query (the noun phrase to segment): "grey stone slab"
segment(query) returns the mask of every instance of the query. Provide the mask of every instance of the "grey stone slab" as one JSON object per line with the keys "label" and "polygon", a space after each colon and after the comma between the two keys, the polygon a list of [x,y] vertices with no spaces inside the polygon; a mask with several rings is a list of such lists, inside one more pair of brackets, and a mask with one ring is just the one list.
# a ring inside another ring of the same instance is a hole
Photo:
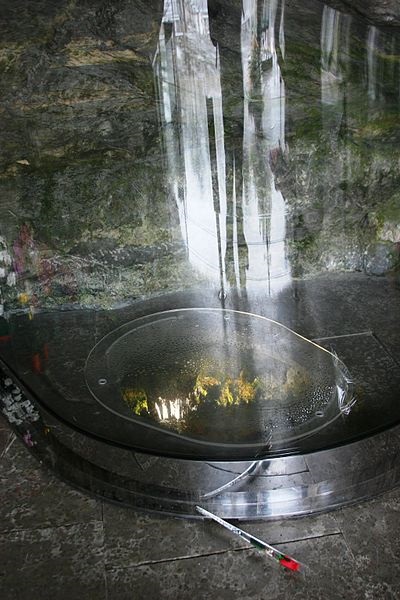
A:
{"label": "grey stone slab", "polygon": [[375,500],[337,511],[336,518],[346,541],[354,556],[358,571],[368,582],[375,595],[370,598],[382,598],[386,597],[400,598],[400,567],[399,563],[400,551],[400,489],[396,489]]}
{"label": "grey stone slab", "polygon": [[8,429],[4,428],[0,428],[0,459],[4,456],[7,451],[9,447],[9,445],[13,438],[13,433]]}
{"label": "grey stone slab", "polygon": [[[363,333],[358,335],[342,336],[314,340],[319,344],[330,350],[333,349],[344,362],[348,368],[355,385],[355,394],[357,401],[345,423],[357,432],[373,430],[377,427],[395,423],[398,419],[398,388],[400,381],[400,369],[387,350],[373,334]],[[351,425],[352,419],[357,421]]]}
{"label": "grey stone slab", "polygon": [[36,598],[43,600],[69,600],[73,599],[86,600],[105,600],[105,587],[103,553],[103,530],[101,521],[60,527],[15,531],[4,534],[0,537],[0,597],[4,600],[29,600]]}
{"label": "grey stone slab", "polygon": [[10,428],[6,420],[1,416],[0,419],[0,431],[10,431]]}
{"label": "grey stone slab", "polygon": [[377,330],[376,336],[378,340],[386,349],[393,359],[399,364],[400,362],[400,339],[397,323],[392,323],[392,327],[386,326],[385,328],[381,327]]}
{"label": "grey stone slab", "polygon": [[341,533],[333,513],[324,514],[302,517],[294,519],[287,519],[272,521],[266,521],[243,523],[240,526],[250,533],[263,539],[273,545],[284,543],[288,543],[303,540],[312,540],[317,538]]}
{"label": "grey stone slab", "polygon": [[309,568],[306,577],[285,571],[266,557],[249,550],[230,551],[207,556],[199,556],[184,560],[142,564],[135,568],[122,569],[118,568],[107,571],[108,600],[123,600],[155,598],[162,600],[176,599],[183,600],[189,599],[204,600],[214,598],[221,600],[264,600],[268,598],[278,600],[314,598],[312,600],[335,600],[367,598],[363,583],[357,575],[353,559],[341,535],[334,535],[317,539],[312,541],[302,541],[284,545],[280,548],[306,563]]}
{"label": "grey stone slab", "polygon": [[46,470],[41,468],[39,464],[22,445],[21,441],[16,439],[0,463],[0,531],[8,531],[16,529],[25,529],[87,522],[101,519],[101,502],[88,497],[64,484]]}
{"label": "grey stone slab", "polygon": [[310,471],[312,478],[316,483],[328,479],[339,479],[353,475],[355,483],[361,471],[370,471],[371,478],[378,475],[377,468],[381,468],[383,473],[383,471],[390,468],[397,459],[400,446],[400,427],[398,426],[374,436],[369,437],[354,444],[349,444],[336,449],[334,453],[328,451],[307,455],[305,459]]}
{"label": "grey stone slab", "polygon": [[[111,505],[105,504],[103,509],[106,549],[106,562],[109,567],[128,567],[147,561],[167,560],[247,547],[246,543],[217,524],[209,521],[165,518],[138,513]],[[321,515],[302,519],[269,522],[243,523],[242,528],[272,543],[276,543],[322,536],[340,531],[333,515]]]}

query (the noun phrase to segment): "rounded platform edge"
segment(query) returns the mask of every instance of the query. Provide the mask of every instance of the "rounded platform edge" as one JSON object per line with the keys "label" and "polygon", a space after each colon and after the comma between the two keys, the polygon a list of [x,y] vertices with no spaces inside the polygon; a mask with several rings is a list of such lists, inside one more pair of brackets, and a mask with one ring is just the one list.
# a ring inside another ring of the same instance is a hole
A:
{"label": "rounded platform edge", "polygon": [[27,448],[43,466],[49,468],[60,478],[74,487],[105,500],[136,509],[187,518],[200,518],[194,506],[199,505],[224,518],[246,520],[289,518],[324,512],[376,496],[400,484],[400,426],[344,446],[303,455],[295,455],[265,460],[241,462],[196,461],[166,458],[142,454],[110,445],[93,439],[73,430],[39,407],[26,390],[22,390],[11,373],[1,364],[0,379],[0,407],[2,415]]}

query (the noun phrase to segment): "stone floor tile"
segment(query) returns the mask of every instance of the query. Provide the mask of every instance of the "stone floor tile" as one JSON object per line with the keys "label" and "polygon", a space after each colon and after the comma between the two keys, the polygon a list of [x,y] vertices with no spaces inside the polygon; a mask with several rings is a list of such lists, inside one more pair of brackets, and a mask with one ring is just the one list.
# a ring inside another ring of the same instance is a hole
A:
{"label": "stone floor tile", "polygon": [[42,467],[38,463],[23,446],[20,440],[15,440],[4,457],[0,462],[0,531],[45,527],[84,522],[101,519],[101,503],[75,490],[63,483]]}
{"label": "stone floor tile", "polygon": [[14,435],[8,428],[0,428],[0,460],[4,457],[10,446],[10,444],[13,440],[15,436]]}
{"label": "stone floor tile", "polygon": [[106,600],[103,552],[103,530],[101,521],[83,524],[53,528],[22,530],[5,533],[0,536],[0,596],[2,600],[96,600]]}
{"label": "stone floor tile", "polygon": [[363,503],[337,511],[336,518],[346,541],[355,558],[358,572],[369,582],[371,589],[375,589],[376,598],[384,597],[384,594],[391,594],[396,598],[400,598],[400,489],[396,489],[373,501]]}
{"label": "stone floor tile", "polygon": [[[154,561],[199,555],[245,547],[247,544],[217,524],[209,521],[166,518],[138,513],[111,505],[105,504],[103,510],[106,546],[106,563],[112,567],[127,567],[146,561]],[[336,533],[340,531],[333,515],[323,515],[302,519],[267,522],[250,522],[242,524],[242,528],[272,543],[284,542]]]}
{"label": "stone floor tile", "polygon": [[116,568],[107,571],[108,600],[141,600],[152,598],[159,600],[207,600],[211,599],[226,600],[297,600],[309,598],[316,600],[342,600],[347,599],[358,600],[365,597],[358,578],[354,577],[355,565],[351,555],[341,535],[334,535],[315,539],[310,543],[306,541],[295,542],[281,547],[296,557],[305,561],[310,569],[306,577],[285,571],[269,559],[251,550],[240,550],[225,552],[183,560],[148,563],[132,568]]}

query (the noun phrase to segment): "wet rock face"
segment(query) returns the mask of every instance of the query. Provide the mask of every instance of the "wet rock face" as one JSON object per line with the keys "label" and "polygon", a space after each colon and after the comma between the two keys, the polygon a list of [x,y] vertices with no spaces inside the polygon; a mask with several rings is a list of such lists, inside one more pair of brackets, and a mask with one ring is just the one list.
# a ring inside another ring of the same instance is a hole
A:
{"label": "wet rock face", "polygon": [[[43,162],[46,157],[53,159],[79,157],[80,153],[103,150],[114,144],[121,150],[132,150],[136,144],[141,144],[144,133],[150,126],[152,108],[146,100],[151,94],[152,83],[151,64],[158,38],[156,23],[162,19],[162,3],[157,0],[146,2],[91,2],[82,6],[74,1],[54,2],[43,0],[33,7],[26,2],[2,2],[0,21],[1,45],[0,49],[1,97],[6,110],[2,117],[2,130],[4,138],[1,145],[0,168],[11,164],[20,159],[28,160],[30,164]],[[140,113],[141,119],[134,117],[133,113]]]}
{"label": "wet rock face", "polygon": [[400,0],[327,0],[327,4],[345,12],[356,13],[365,17],[372,22],[382,25],[387,25],[400,27]]}
{"label": "wet rock face", "polygon": [[[167,140],[178,141],[181,123],[169,128],[162,120],[161,76],[157,76],[154,59],[160,42],[161,22],[166,4],[161,0],[92,0],[82,3],[71,0],[40,0],[36,2],[2,0],[0,10],[0,232],[10,257],[18,247],[26,272],[31,272],[33,292],[40,298],[45,289],[49,300],[92,301],[104,292],[104,296],[140,296],[145,285],[150,293],[198,281],[185,257],[182,222],[172,188],[182,188],[187,164],[197,143],[188,143],[186,161],[168,161]],[[392,33],[379,32],[370,24],[399,19],[399,2],[328,2],[344,12],[334,11],[316,0],[287,0],[283,11],[281,2],[265,1],[265,6],[278,8],[268,34],[274,38],[274,56],[255,52],[265,35],[249,44],[249,56],[243,59],[244,30],[241,0],[211,0],[207,3],[194,1],[186,6],[208,7],[210,70],[221,88],[223,121],[217,137],[225,143],[225,182],[227,191],[227,273],[234,270],[233,231],[236,227],[241,275],[248,269],[249,251],[246,245],[253,232],[246,231],[240,205],[243,200],[243,173],[257,188],[259,212],[269,213],[264,191],[273,179],[287,211],[285,238],[292,276],[308,276],[324,270],[357,270],[380,274],[398,262],[399,226],[399,131],[398,120],[399,44]],[[267,78],[274,63],[286,102],[278,128],[264,96]],[[187,55],[181,66],[196,71],[208,62],[199,53],[195,61]],[[266,148],[263,130],[269,118],[274,139]],[[253,121],[256,132],[246,154],[243,143]],[[0,260],[3,278],[13,277],[12,265]],[[236,183],[237,222],[233,223],[232,184]],[[269,226],[267,217],[262,227],[256,228],[253,246],[264,243],[258,231]],[[250,81],[244,82],[244,66],[251,57]],[[209,112],[204,131],[212,132],[214,124]],[[17,283],[18,292],[25,293],[23,277]],[[210,169],[210,177],[219,178],[215,164]],[[190,88],[185,107],[191,111]],[[212,84],[205,104],[216,91]],[[171,36],[171,22],[162,35]],[[356,17],[362,11],[371,21]],[[260,17],[263,2],[257,4]],[[200,114],[191,114],[192,123]]]}
{"label": "wet rock face", "polygon": [[360,0],[356,0],[351,2],[352,5],[363,14],[364,14],[370,18],[386,24],[400,25],[400,4],[399,0],[370,0],[364,1]]}

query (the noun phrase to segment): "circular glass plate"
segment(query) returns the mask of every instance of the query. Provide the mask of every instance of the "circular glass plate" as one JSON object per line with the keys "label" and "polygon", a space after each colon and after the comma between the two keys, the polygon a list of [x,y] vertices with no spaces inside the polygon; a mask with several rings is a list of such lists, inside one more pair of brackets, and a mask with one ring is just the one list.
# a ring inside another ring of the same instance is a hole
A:
{"label": "circular glass plate", "polygon": [[[353,401],[352,383],[343,363],[333,354],[276,322],[253,314],[224,309],[190,308],[161,312],[137,319],[118,328],[103,338],[90,352],[85,369],[86,382],[94,398],[116,417],[150,429],[161,431],[170,436],[170,449],[173,453],[174,440],[187,441],[190,447],[207,447],[211,457],[214,448],[247,452],[252,453],[258,447],[261,454],[275,446],[295,444],[298,439],[315,433],[349,410]],[[149,451],[158,451],[152,444],[152,437],[148,435]]]}

